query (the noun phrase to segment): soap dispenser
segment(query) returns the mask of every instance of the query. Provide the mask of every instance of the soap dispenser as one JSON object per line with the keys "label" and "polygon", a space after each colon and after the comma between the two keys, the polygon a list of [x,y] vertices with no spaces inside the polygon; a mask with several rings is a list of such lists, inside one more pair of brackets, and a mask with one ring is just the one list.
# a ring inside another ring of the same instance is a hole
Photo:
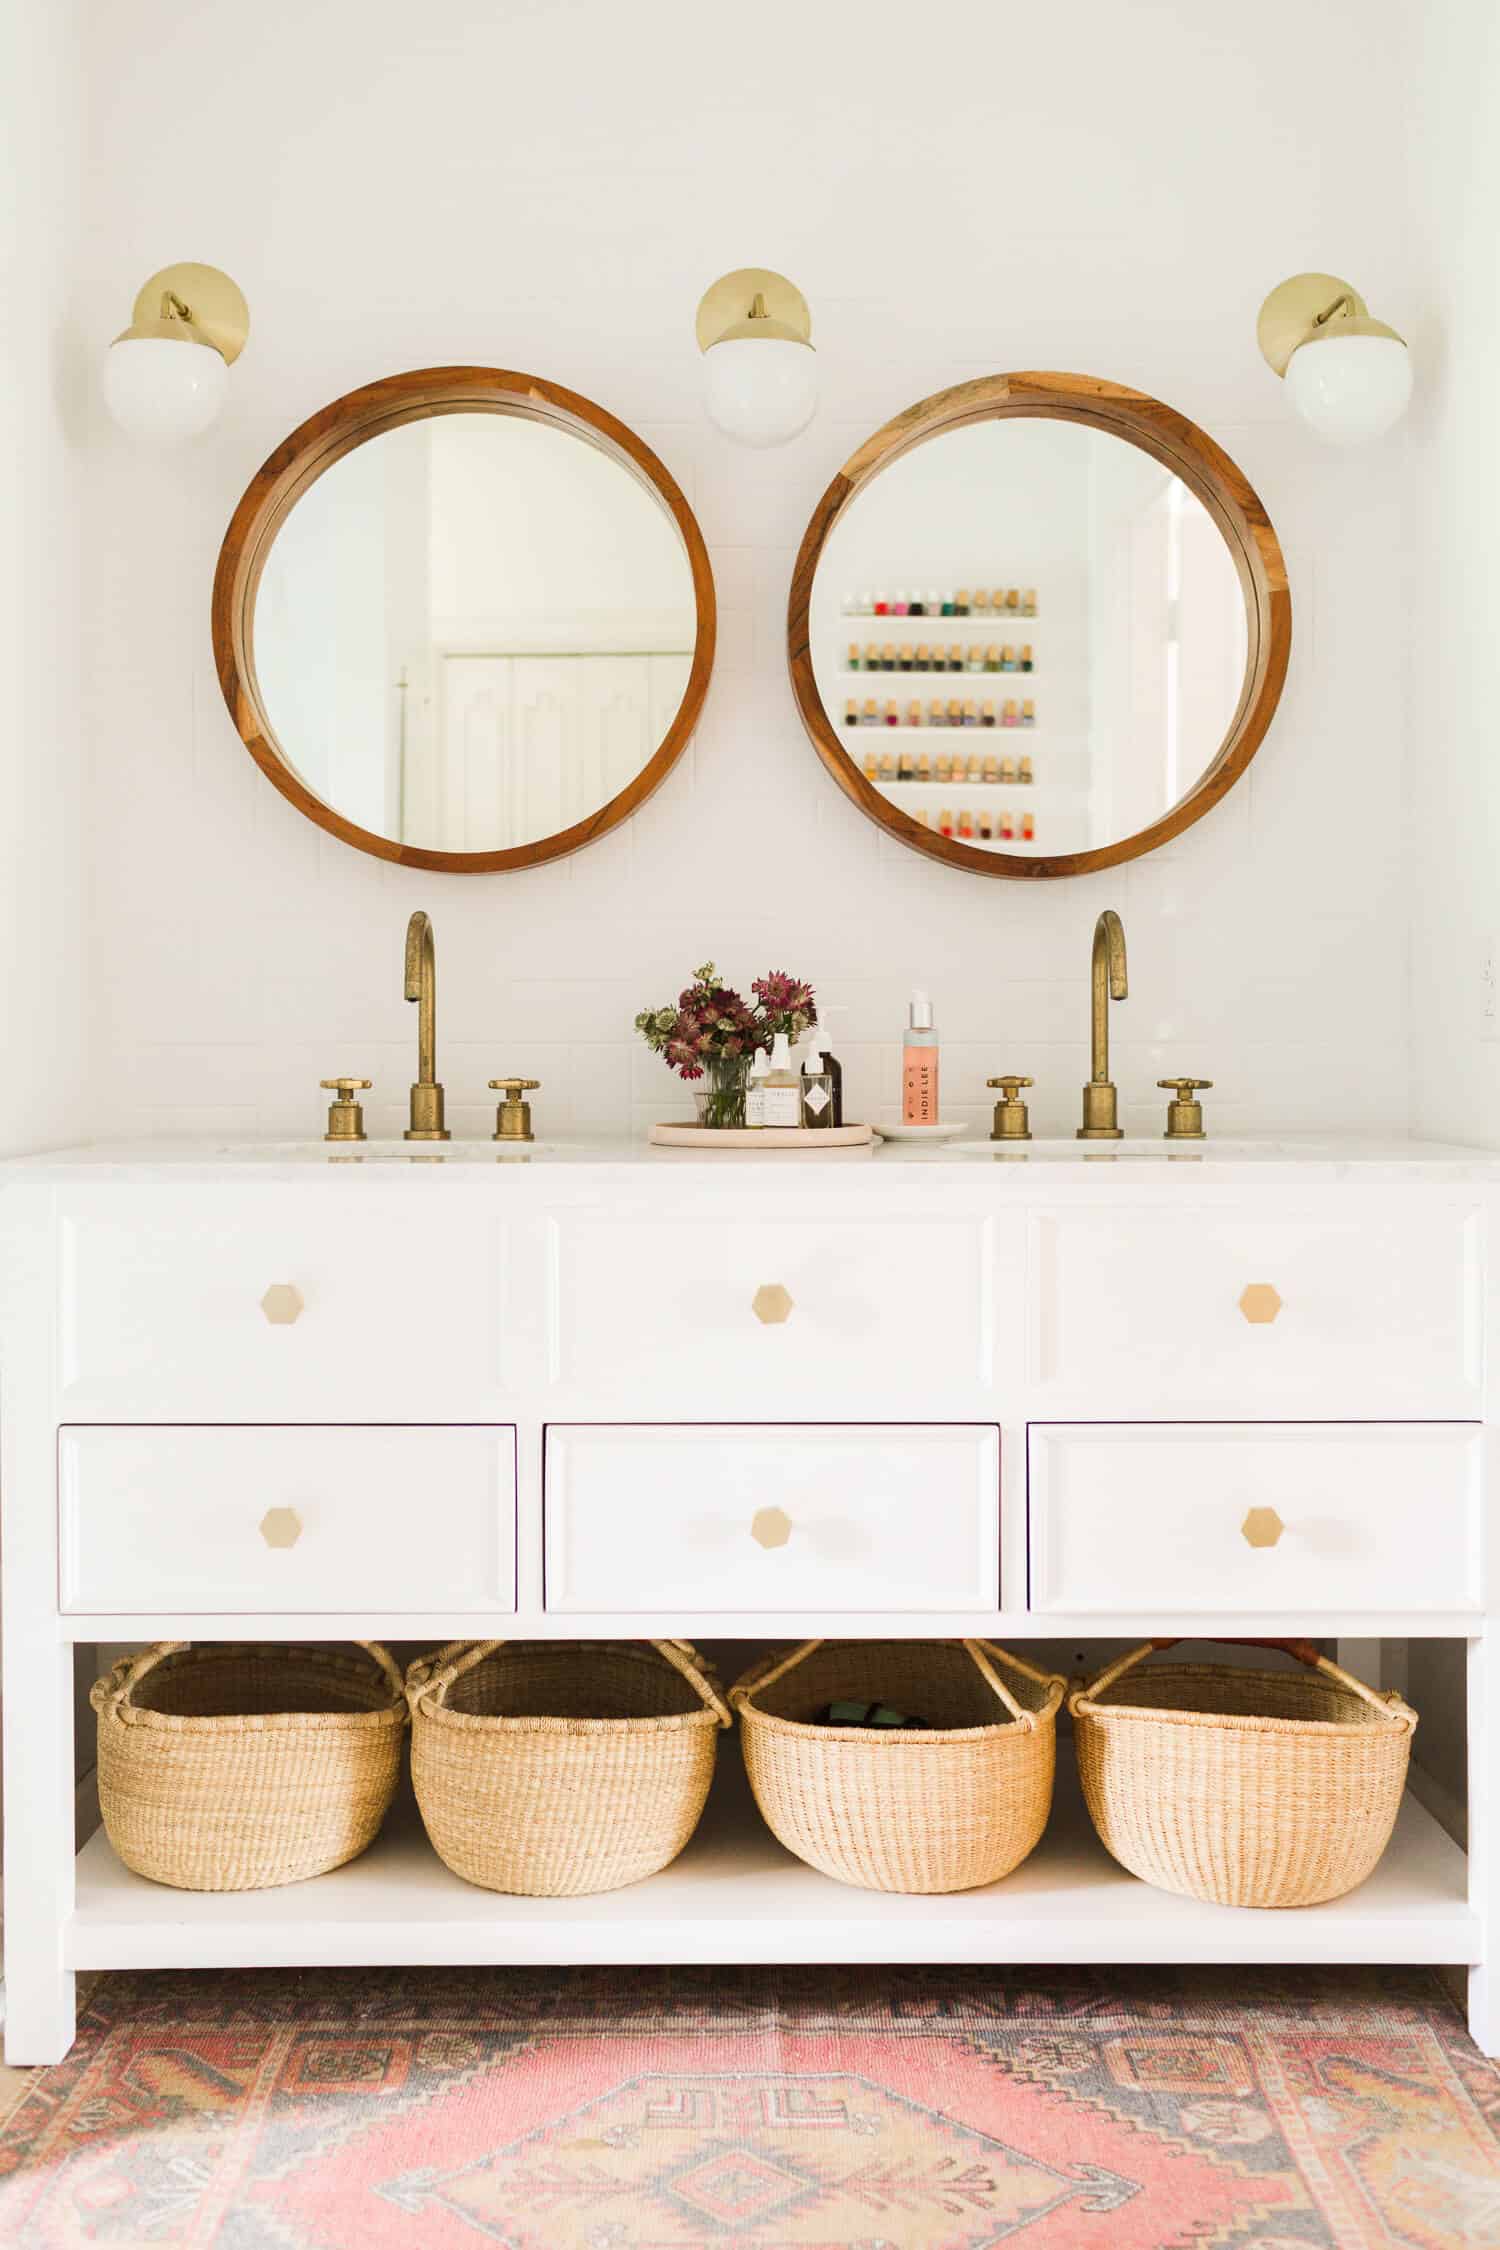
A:
{"label": "soap dispenser", "polygon": [[814,1048],[803,1063],[801,1090],[801,1124],[808,1129],[830,1129],[835,1122],[832,1076],[826,1067],[826,1058]]}
{"label": "soap dispenser", "polygon": [[789,1039],[787,1033],[775,1033],[773,1041],[770,1069],[764,1081],[764,1123],[767,1128],[798,1128],[802,1123],[801,1089],[798,1074],[791,1062]]}

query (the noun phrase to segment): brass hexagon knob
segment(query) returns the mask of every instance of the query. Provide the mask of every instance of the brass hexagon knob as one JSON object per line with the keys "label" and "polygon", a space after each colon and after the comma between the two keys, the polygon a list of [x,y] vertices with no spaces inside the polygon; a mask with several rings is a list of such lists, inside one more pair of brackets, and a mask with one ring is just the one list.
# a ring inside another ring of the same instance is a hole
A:
{"label": "brass hexagon knob", "polygon": [[1244,1318],[1251,1324],[1267,1324],[1274,1322],[1283,1306],[1283,1301],[1277,1289],[1271,1284],[1260,1282],[1247,1285],[1237,1302]]}
{"label": "brass hexagon knob", "polygon": [[770,1506],[757,1510],[751,1522],[750,1530],[752,1538],[765,1549],[779,1548],[787,1544],[793,1529],[791,1519],[779,1506]]}
{"label": "brass hexagon knob", "polygon": [[301,1293],[293,1283],[274,1283],[267,1288],[259,1304],[268,1322],[274,1325],[289,1325],[295,1323],[304,1309],[304,1300]]}
{"label": "brass hexagon knob", "polygon": [[276,1549],[285,1549],[294,1546],[300,1537],[303,1526],[298,1513],[290,1507],[277,1506],[269,1509],[260,1521],[259,1529],[266,1546]]}
{"label": "brass hexagon knob", "polygon": [[1268,1548],[1277,1545],[1286,1527],[1274,1507],[1256,1506],[1249,1509],[1241,1527],[1243,1538],[1252,1548]]}
{"label": "brass hexagon knob", "polygon": [[786,1322],[794,1308],[794,1300],[783,1285],[773,1284],[759,1287],[751,1300],[751,1308],[757,1319],[764,1324],[781,1324]]}

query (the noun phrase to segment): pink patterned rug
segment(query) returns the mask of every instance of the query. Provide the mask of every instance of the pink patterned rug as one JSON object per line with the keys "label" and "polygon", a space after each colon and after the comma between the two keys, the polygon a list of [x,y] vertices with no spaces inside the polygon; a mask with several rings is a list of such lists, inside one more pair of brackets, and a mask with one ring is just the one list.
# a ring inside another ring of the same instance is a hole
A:
{"label": "pink patterned rug", "polygon": [[1500,2072],[1477,2056],[1441,1986],[1422,1973],[1104,1971],[450,1972],[164,1974],[97,1978],[85,2001],[78,2044],[63,2065],[38,2072],[0,2132],[0,2241],[33,2250],[157,2250],[812,2250],[1190,2250],[1481,2250],[1500,2245]]}

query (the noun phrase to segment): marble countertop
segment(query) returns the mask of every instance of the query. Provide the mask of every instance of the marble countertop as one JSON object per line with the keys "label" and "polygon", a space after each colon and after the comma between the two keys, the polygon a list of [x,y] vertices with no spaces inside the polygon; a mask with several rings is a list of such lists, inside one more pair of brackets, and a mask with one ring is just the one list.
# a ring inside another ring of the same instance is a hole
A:
{"label": "marble countertop", "polygon": [[302,1142],[194,1139],[107,1143],[45,1152],[0,1163],[0,1185],[108,1179],[265,1177],[304,1181],[319,1170],[473,1180],[503,1169],[629,1174],[689,1170],[700,1184],[720,1175],[858,1171],[866,1180],[874,1172],[1002,1173],[1020,1181],[1112,1178],[1138,1186],[1154,1180],[1327,1182],[1342,1177],[1367,1185],[1383,1180],[1493,1183],[1500,1180],[1500,1151],[1412,1139],[1284,1136],[1261,1139],[1227,1137],[1174,1146],[1159,1139],[1093,1144],[1040,1138],[1018,1147],[978,1139],[929,1144],[886,1142],[867,1150],[707,1151],[659,1148],[640,1141],[538,1139],[533,1145],[505,1146],[488,1139],[425,1145],[373,1140],[350,1148],[314,1140]]}

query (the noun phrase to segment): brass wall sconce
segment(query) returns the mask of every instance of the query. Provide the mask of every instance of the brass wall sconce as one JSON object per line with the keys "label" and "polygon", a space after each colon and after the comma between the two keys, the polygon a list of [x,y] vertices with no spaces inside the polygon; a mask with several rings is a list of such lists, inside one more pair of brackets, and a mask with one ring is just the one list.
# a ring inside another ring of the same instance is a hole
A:
{"label": "brass wall sconce", "polygon": [[1348,282],[1329,274],[1302,273],[1283,282],[1265,299],[1257,321],[1257,340],[1264,359],[1285,382],[1295,410],[1316,433],[1334,444],[1358,444],[1384,435],[1402,416],[1410,399],[1412,376],[1406,341],[1392,328],[1371,316],[1363,298]]}
{"label": "brass wall sconce", "polygon": [[750,268],[729,272],[709,287],[698,307],[696,333],[704,359],[705,398],[709,417],[722,432],[741,443],[760,449],[787,443],[810,424],[818,403],[817,366],[811,339],[811,315],[804,296],[787,278],[771,270]]}
{"label": "brass wall sconce", "polygon": [[171,444],[203,432],[218,415],[228,390],[228,368],[242,351],[249,329],[249,306],[237,285],[219,269],[199,263],[178,263],[151,275],[136,297],[130,326],[113,341],[104,362],[103,391],[110,417],[131,436],[151,444]]}

